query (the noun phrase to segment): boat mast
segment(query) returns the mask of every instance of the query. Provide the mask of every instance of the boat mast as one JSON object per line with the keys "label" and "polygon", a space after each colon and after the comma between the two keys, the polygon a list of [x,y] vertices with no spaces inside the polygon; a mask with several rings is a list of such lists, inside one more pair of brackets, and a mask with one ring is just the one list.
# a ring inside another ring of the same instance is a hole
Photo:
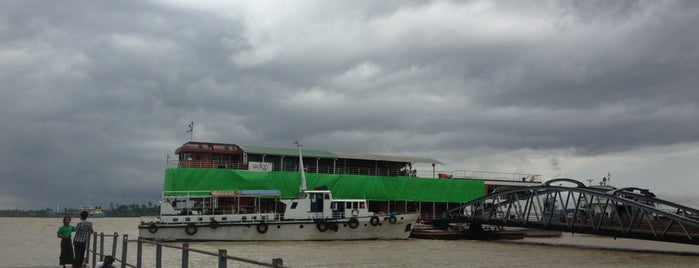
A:
{"label": "boat mast", "polygon": [[299,142],[301,141],[297,140],[293,142],[296,144],[298,150],[299,160],[299,169],[301,176],[300,194],[304,194],[307,190],[307,186],[304,168],[303,163],[303,159],[301,151],[301,146],[304,146]]}

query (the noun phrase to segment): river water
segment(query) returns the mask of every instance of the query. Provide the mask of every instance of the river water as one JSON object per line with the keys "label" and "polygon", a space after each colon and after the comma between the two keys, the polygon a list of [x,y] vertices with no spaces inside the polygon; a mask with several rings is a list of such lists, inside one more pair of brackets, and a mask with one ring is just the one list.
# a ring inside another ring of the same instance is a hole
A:
{"label": "river water", "polygon": [[[529,238],[512,242],[459,240],[451,241],[413,239],[396,241],[316,241],[294,242],[221,242],[191,243],[189,247],[214,252],[224,248],[231,255],[269,263],[274,258],[282,258],[285,265],[292,267],[503,267],[507,266],[528,267],[699,267],[699,246],[573,234],[565,234],[560,238]],[[57,267],[61,241],[56,237],[56,230],[61,224],[61,218],[0,218],[0,230],[2,246],[0,250],[0,268],[19,267]],[[128,234],[129,239],[137,239],[138,218],[99,218],[92,220],[95,230],[106,234],[105,251],[111,253],[112,241],[111,235],[116,231],[119,235]],[[190,267],[217,267],[217,258],[193,252],[189,255]],[[163,267],[181,267],[181,250],[163,247]],[[143,251],[144,267],[154,267],[155,250],[153,245],[145,244]],[[128,243],[128,263],[135,263],[136,243]],[[228,260],[228,267],[260,267]],[[121,257],[121,240],[119,240],[116,257]],[[617,250],[625,248],[636,251]],[[75,218],[71,224],[78,223]]]}

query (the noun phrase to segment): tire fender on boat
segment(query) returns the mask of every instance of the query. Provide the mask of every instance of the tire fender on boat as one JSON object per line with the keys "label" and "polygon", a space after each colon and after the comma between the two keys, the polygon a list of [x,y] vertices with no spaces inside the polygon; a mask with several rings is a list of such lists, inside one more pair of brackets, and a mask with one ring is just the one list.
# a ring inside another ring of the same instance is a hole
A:
{"label": "tire fender on boat", "polygon": [[198,230],[196,225],[194,223],[190,223],[185,227],[185,231],[188,235],[192,235],[196,234]]}
{"label": "tire fender on boat", "polygon": [[218,221],[214,220],[212,220],[209,222],[209,226],[211,229],[215,229],[219,227],[219,225]]}
{"label": "tire fender on boat", "polygon": [[397,220],[395,216],[390,216],[388,220],[390,222],[388,223],[394,224],[398,221]]}
{"label": "tire fender on boat", "polygon": [[158,231],[158,227],[155,223],[151,223],[148,227],[148,231],[151,233],[156,233]]}
{"label": "tire fender on boat", "polygon": [[321,232],[324,232],[328,230],[329,226],[327,222],[323,220],[320,220],[316,225],[317,229]]}
{"label": "tire fender on boat", "polygon": [[259,223],[256,228],[259,233],[266,233],[268,230],[268,225],[263,221]]}
{"label": "tire fender on boat", "polygon": [[336,232],[339,230],[339,226],[338,226],[337,222],[329,222],[329,225],[328,223],[329,228],[328,229],[333,231]]}
{"label": "tire fender on boat", "polygon": [[376,216],[372,216],[370,220],[370,224],[373,226],[378,226],[380,222],[379,218]]}
{"label": "tire fender on boat", "polygon": [[359,226],[359,222],[358,219],[353,217],[354,218],[350,218],[347,224],[348,224],[348,225],[351,229],[355,229]]}

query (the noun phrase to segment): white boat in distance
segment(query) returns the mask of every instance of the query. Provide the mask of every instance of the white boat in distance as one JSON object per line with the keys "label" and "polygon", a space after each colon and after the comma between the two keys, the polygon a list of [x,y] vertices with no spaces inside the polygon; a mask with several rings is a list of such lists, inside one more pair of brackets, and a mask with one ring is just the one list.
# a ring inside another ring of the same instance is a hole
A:
{"label": "white boat in distance", "polygon": [[280,198],[280,191],[274,190],[208,191],[192,191],[176,193],[164,192],[161,202],[161,211],[159,217],[142,217],[138,235],[143,239],[170,241],[275,241],[298,240],[355,240],[378,239],[408,239],[420,213],[398,213],[380,214],[369,211],[367,201],[363,199],[334,199],[330,190],[321,189],[307,190],[300,145],[298,141],[301,182],[298,197],[288,199]]}

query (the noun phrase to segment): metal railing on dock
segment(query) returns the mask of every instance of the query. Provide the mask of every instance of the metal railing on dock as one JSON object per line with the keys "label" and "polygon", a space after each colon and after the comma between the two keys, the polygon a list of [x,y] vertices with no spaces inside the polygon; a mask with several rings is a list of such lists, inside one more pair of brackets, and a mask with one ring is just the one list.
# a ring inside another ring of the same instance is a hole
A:
{"label": "metal railing on dock", "polygon": [[[189,268],[189,253],[193,252],[218,258],[218,268],[226,268],[229,260],[266,267],[283,268],[289,266],[284,266],[282,258],[274,258],[268,263],[241,257],[228,255],[227,249],[219,249],[218,252],[213,252],[194,248],[190,248],[188,243],[182,243],[182,245],[171,245],[163,242],[146,240],[139,238],[135,240],[129,240],[126,234],[122,236],[120,257],[117,257],[118,240],[120,234],[107,235],[95,232],[92,237],[88,242],[87,256],[85,259],[89,262],[90,258],[93,264],[86,267],[96,267],[97,263],[102,261],[106,255],[110,255],[114,257],[115,261],[115,265],[122,268],[131,267],[139,268],[144,267],[152,267],[159,268],[163,267],[163,248],[171,248],[181,250],[181,267],[185,268]],[[143,244],[151,244],[155,246],[155,255],[154,266],[143,266]],[[128,244],[136,242],[136,259],[135,264],[128,263]],[[111,254],[105,254],[105,237],[112,237]],[[92,249],[89,248],[91,241]]]}

